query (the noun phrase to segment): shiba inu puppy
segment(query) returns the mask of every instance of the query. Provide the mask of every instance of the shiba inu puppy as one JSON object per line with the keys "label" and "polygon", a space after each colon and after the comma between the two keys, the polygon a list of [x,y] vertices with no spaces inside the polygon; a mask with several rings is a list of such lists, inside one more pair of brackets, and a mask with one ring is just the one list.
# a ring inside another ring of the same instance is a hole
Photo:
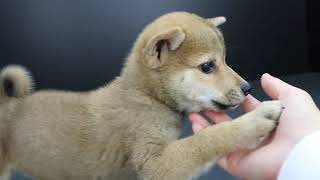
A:
{"label": "shiba inu puppy", "polygon": [[133,179],[150,180],[184,180],[196,177],[207,167],[213,164],[219,157],[255,142],[261,137],[267,136],[274,128],[281,112],[281,104],[276,101],[264,102],[254,110],[232,121],[218,124],[187,138],[180,139],[182,112],[198,112],[206,110],[223,111],[239,105],[250,91],[250,85],[228,66],[225,61],[226,52],[223,37],[217,26],[225,22],[225,18],[221,17],[208,19],[186,12],[175,12],[161,16],[145,28],[137,39],[120,75],[104,87],[87,92],[71,92],[51,90],[32,92],[33,81],[28,70],[19,66],[7,66],[0,73],[0,180],[8,178],[12,169],[16,169],[42,180],[112,180]]}

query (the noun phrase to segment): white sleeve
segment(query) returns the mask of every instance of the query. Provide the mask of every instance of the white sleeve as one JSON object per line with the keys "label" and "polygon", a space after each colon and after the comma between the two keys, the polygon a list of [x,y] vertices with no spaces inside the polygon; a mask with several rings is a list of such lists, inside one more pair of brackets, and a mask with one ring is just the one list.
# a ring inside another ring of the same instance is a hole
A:
{"label": "white sleeve", "polygon": [[288,156],[281,169],[277,180],[313,180],[320,179],[320,131],[316,131],[308,135],[304,138],[297,144],[295,146],[291,151]]}

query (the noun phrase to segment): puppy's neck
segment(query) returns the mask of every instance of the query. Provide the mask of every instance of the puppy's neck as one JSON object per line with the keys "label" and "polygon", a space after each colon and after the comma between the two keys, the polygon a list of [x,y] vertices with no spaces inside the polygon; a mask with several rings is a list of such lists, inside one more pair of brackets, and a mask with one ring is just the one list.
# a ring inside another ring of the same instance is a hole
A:
{"label": "puppy's neck", "polygon": [[144,66],[139,62],[132,56],[127,58],[128,59],[121,73],[120,77],[117,78],[119,88],[123,90],[128,89],[133,90],[133,89],[167,106],[174,111],[179,112],[177,105],[174,100],[170,97],[168,93],[163,86],[161,79],[156,71],[157,70],[150,69]]}

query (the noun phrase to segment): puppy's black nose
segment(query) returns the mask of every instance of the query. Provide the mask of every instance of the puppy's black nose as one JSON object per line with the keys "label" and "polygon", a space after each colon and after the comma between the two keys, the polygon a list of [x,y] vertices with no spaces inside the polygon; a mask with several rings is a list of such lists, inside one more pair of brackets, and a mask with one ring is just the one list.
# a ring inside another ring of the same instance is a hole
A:
{"label": "puppy's black nose", "polygon": [[251,90],[251,86],[248,82],[245,82],[241,83],[240,87],[245,96],[248,96],[246,95],[250,94]]}

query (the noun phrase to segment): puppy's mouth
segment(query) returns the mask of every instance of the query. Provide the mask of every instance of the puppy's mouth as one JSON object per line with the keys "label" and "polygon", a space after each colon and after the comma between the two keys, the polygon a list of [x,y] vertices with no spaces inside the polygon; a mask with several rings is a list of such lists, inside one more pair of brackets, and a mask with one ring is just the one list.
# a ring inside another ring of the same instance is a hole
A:
{"label": "puppy's mouth", "polygon": [[224,110],[222,111],[234,109],[240,105],[238,104],[226,104],[216,101],[212,100],[213,105],[219,109],[220,110]]}

